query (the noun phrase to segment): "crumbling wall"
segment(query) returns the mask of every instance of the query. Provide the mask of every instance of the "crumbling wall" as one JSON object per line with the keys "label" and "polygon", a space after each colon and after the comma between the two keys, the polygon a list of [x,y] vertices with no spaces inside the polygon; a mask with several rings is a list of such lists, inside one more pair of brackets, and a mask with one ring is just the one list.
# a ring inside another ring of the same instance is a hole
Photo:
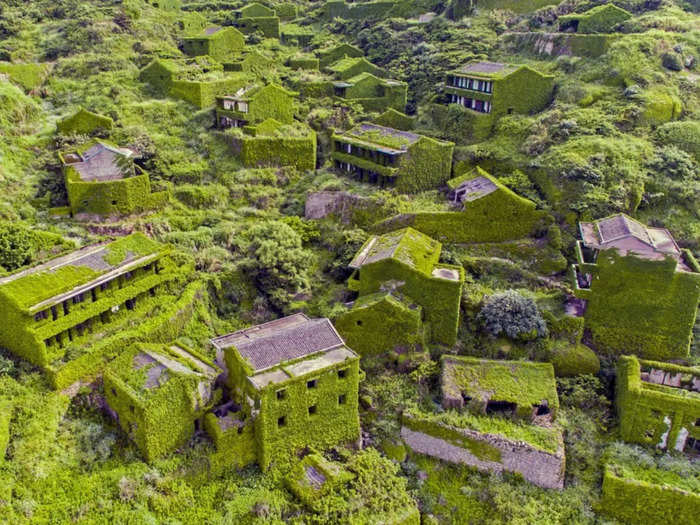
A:
{"label": "crumbling wall", "polygon": [[[401,436],[405,443],[415,452],[438,458],[448,462],[468,465],[487,472],[500,472],[507,471],[521,474],[525,479],[542,488],[563,489],[564,483],[565,459],[562,444],[556,454],[547,453],[523,442],[510,440],[496,434],[485,434],[469,429],[460,429],[436,423],[432,424],[434,431],[404,415],[404,425],[401,430]],[[456,434],[460,439],[453,439]],[[423,429],[416,430],[409,427]]]}

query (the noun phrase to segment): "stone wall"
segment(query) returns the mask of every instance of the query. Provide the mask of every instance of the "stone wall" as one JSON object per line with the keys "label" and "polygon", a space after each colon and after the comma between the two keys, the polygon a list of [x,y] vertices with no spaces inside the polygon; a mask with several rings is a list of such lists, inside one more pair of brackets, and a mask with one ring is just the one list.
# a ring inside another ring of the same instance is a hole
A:
{"label": "stone wall", "polygon": [[401,430],[401,436],[405,443],[415,452],[438,458],[448,462],[468,465],[483,471],[494,472],[506,471],[519,473],[527,480],[540,487],[561,490],[564,485],[565,458],[562,444],[555,455],[537,449],[523,442],[513,441],[497,435],[480,433],[474,430],[449,428],[457,431],[470,439],[498,449],[500,453],[500,462],[478,457],[468,450],[439,437],[435,437],[403,426]]}
{"label": "stone wall", "polygon": [[320,191],[308,195],[305,206],[305,218],[310,219],[318,219],[323,218],[329,215],[337,215],[344,222],[349,222],[352,216],[353,210],[358,206],[368,203],[368,199],[345,192],[337,191]]}

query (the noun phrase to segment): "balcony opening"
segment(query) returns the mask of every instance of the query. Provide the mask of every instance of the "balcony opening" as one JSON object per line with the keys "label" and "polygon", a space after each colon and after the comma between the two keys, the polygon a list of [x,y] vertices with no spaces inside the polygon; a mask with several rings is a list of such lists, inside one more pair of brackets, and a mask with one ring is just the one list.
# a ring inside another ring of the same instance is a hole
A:
{"label": "balcony opening", "polygon": [[516,411],[517,405],[516,403],[505,401],[496,401],[488,400],[486,407],[486,414],[491,415],[512,415]]}

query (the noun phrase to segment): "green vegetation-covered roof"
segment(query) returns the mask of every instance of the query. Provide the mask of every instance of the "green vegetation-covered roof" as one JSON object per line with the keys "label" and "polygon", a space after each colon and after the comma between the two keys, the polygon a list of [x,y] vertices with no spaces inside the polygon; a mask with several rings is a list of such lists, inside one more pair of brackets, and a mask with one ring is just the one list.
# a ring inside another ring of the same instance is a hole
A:
{"label": "green vegetation-covered roof", "polygon": [[553,408],[559,407],[554,372],[551,363],[540,363],[521,361],[503,361],[453,356],[442,356],[442,383],[443,393],[459,394],[484,401],[504,401],[527,407],[538,405],[544,400]]}
{"label": "green vegetation-covered roof", "polygon": [[34,267],[0,279],[0,293],[22,309],[37,307],[50,306],[51,300],[108,274],[119,274],[145,259],[152,258],[165,250],[164,245],[150,239],[139,232],[110,243],[103,243],[86,247],[67,255],[52,260]]}
{"label": "green vegetation-covered roof", "polygon": [[214,381],[221,371],[218,367],[206,358],[191,350],[175,344],[168,345],[138,343],[130,351],[122,355],[109,365],[108,373],[119,379],[134,395],[144,401],[157,394],[158,390],[166,384],[174,380],[183,380],[183,387],[187,387],[191,394],[196,394],[200,382],[209,383]]}
{"label": "green vegetation-covered roof", "polygon": [[408,147],[419,140],[422,136],[415,133],[398,130],[373,124],[361,124],[342,134],[342,137],[352,139],[377,146],[384,146],[395,151],[405,151]]}
{"label": "green vegetation-covered roof", "polygon": [[497,79],[506,77],[518,69],[523,66],[512,64],[483,61],[472,61],[456,69],[449,72],[451,73],[461,75],[468,75],[472,76]]}
{"label": "green vegetation-covered roof", "polygon": [[375,66],[364,57],[347,57],[347,56],[328,66],[329,70],[334,72],[339,73],[343,72],[359,64],[363,63],[375,68],[378,66]]}
{"label": "green vegetation-covered roof", "polygon": [[431,275],[433,270],[439,259],[441,250],[441,243],[411,228],[406,228],[378,236],[374,236],[366,242],[350,264],[350,268],[357,268],[383,260],[392,259],[402,263],[426,275]]}

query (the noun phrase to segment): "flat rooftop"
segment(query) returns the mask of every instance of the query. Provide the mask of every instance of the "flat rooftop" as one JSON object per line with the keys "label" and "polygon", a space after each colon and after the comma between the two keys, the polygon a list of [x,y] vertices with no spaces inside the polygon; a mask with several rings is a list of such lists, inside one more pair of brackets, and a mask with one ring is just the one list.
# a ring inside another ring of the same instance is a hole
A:
{"label": "flat rooftop", "polygon": [[462,66],[453,72],[468,74],[473,74],[481,76],[503,76],[516,70],[519,67],[516,65],[496,62],[484,61],[475,61]]}
{"label": "flat rooftop", "polygon": [[280,319],[245,329],[226,335],[212,339],[213,345],[218,349],[223,350],[234,346],[243,359],[252,367],[254,372],[261,372],[285,363],[344,346],[344,342],[328,319],[324,318],[316,319],[311,319],[301,312]]}
{"label": "flat rooftop", "polygon": [[55,304],[73,296],[96,284],[113,278],[158,257],[164,247],[159,243],[148,238],[141,234],[133,234],[110,243],[104,242],[82,248],[73,252],[0,279],[0,292],[16,302],[20,307],[35,310]]}
{"label": "flat rooftop", "polygon": [[462,198],[462,202],[469,202],[477,200],[497,190],[498,186],[493,181],[488,178],[483,176],[479,176],[469,179],[468,176],[463,178],[458,179],[448,182],[448,184],[453,190],[458,192]]}

